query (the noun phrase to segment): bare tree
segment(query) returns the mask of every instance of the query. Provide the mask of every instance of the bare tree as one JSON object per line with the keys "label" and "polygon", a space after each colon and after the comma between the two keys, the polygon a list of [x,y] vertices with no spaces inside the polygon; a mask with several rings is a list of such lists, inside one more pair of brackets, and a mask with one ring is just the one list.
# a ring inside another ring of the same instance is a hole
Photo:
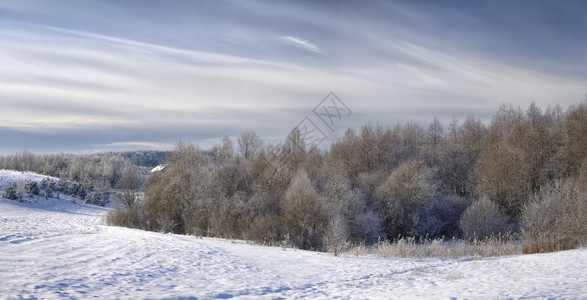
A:
{"label": "bare tree", "polygon": [[422,126],[417,123],[413,122],[408,122],[404,127],[402,133],[402,140],[409,158],[419,158],[421,154],[422,147],[426,140],[426,132]]}
{"label": "bare tree", "polygon": [[126,209],[132,209],[138,201],[140,188],[141,188],[142,181],[140,176],[134,166],[130,165],[125,165],[123,173],[115,188],[120,191],[115,194],[117,198]]}
{"label": "bare tree", "polygon": [[440,122],[436,116],[435,116],[433,121],[430,125],[427,132],[426,138],[424,158],[428,166],[432,167],[438,166],[440,162],[440,158],[444,145],[444,137],[443,128]]}
{"label": "bare tree", "polygon": [[256,134],[253,130],[250,129],[244,132],[243,132],[241,136],[237,140],[239,152],[246,160],[254,160],[262,148],[263,142]]}
{"label": "bare tree", "polygon": [[337,215],[332,218],[329,221],[324,238],[327,249],[329,251],[335,256],[337,256],[347,247],[348,241],[348,234],[346,221],[342,215]]}
{"label": "bare tree", "polygon": [[482,154],[474,170],[474,174],[476,181],[476,192],[479,197],[487,196],[501,206],[511,216],[517,216],[521,208],[525,201],[531,193],[527,180],[528,173],[524,158],[524,154],[521,149],[512,145],[508,141],[503,141],[495,145]]}
{"label": "bare tree", "polygon": [[234,157],[234,146],[232,141],[226,134],[223,138],[221,146],[214,146],[211,150],[217,160],[218,160],[222,163],[230,162]]}
{"label": "bare tree", "polygon": [[560,161],[567,166],[566,173],[567,176],[576,176],[578,173],[583,159],[587,154],[587,103],[582,103],[578,105],[570,107],[567,113],[566,119],[564,123],[565,127],[565,134],[563,142],[564,143],[559,153]]}

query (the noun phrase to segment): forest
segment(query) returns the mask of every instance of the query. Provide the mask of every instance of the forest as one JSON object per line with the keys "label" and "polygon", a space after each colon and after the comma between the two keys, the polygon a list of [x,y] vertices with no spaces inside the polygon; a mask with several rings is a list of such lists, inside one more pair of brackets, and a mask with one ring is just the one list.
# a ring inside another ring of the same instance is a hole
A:
{"label": "forest", "polygon": [[[132,184],[140,187],[149,173],[151,168],[160,164],[170,156],[170,152],[158,151],[133,151],[119,153],[109,152],[79,155],[73,154],[36,154],[26,151],[12,155],[0,156],[0,169],[34,172],[45,175],[60,178],[56,181],[47,178],[39,184],[33,181],[15,183],[2,191],[2,197],[13,200],[23,201],[23,198],[40,195],[46,198],[60,195],[67,195],[81,200],[87,204],[91,204],[105,206],[109,205],[114,191],[128,187],[129,183],[122,178],[133,178],[137,181]],[[125,176],[125,174],[133,174],[133,176]]]}
{"label": "forest", "polygon": [[[486,239],[500,234],[512,234],[521,242],[525,253],[554,251],[586,246],[587,239],[587,101],[564,109],[557,105],[543,110],[533,103],[526,110],[504,104],[495,113],[489,125],[471,115],[462,121],[454,120],[445,128],[436,117],[426,126],[413,122],[387,127],[369,123],[357,131],[349,129],[325,151],[307,146],[301,133],[294,129],[279,146],[267,144],[252,130],[247,130],[234,142],[226,136],[222,144],[206,151],[191,143],[179,142],[172,153],[99,154],[85,156],[20,154],[16,156],[0,157],[0,168],[29,170],[87,183],[105,188],[117,188],[119,205],[108,213],[108,224],[161,232],[246,240],[267,245],[290,245],[297,248],[338,253],[357,245],[366,245],[408,237],[416,239],[458,239],[466,242]],[[163,162],[166,168],[149,174],[146,170]]]}

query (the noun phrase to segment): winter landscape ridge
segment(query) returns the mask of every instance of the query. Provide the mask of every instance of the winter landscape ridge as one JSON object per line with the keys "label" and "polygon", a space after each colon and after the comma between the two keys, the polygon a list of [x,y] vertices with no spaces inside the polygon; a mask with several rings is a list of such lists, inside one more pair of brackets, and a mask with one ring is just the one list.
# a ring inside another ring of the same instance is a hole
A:
{"label": "winter landscape ridge", "polygon": [[[587,248],[544,254],[520,255],[491,258],[464,257],[459,259],[413,258],[385,258],[345,255],[336,257],[331,254],[277,247],[266,247],[235,240],[227,240],[150,232],[105,225],[104,216],[107,208],[76,203],[66,196],[21,203],[0,198],[0,299],[225,299],[231,298],[242,299],[401,299],[405,298],[532,299],[585,299],[587,295]],[[46,175],[1,170],[0,190],[17,180],[41,181]]]}
{"label": "winter landscape ridge", "polygon": [[289,0],[144,1],[0,0],[0,299],[583,299],[587,300],[587,56],[587,0],[442,0],[293,1]]}

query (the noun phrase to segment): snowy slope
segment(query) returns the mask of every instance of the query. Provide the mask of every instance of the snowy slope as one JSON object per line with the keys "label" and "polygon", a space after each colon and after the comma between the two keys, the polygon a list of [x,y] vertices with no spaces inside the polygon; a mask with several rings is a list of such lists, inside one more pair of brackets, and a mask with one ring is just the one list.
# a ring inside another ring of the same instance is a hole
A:
{"label": "snowy slope", "polygon": [[57,182],[60,180],[58,178],[29,172],[20,172],[8,170],[0,169],[0,191],[14,182],[30,180],[39,183],[45,178],[49,178]]}
{"label": "snowy slope", "polygon": [[387,259],[368,257],[334,257],[328,254],[297,250],[251,245],[241,242],[146,232],[103,225],[104,208],[88,206],[61,199],[39,200],[38,204],[17,202],[0,199],[0,298],[12,299],[25,298],[57,298],[151,299],[155,298],[220,299],[233,298],[246,299],[307,298],[318,299],[461,298],[569,298],[578,299],[587,297],[587,249],[545,254],[482,259],[443,260]]}

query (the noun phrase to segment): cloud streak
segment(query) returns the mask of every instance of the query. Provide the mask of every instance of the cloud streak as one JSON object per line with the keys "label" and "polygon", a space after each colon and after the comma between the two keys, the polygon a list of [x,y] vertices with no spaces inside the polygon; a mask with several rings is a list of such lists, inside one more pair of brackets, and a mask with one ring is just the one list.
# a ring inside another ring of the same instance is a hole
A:
{"label": "cloud streak", "polygon": [[[287,2],[287,10],[271,2],[190,2],[186,7],[166,1],[153,1],[151,6],[139,8],[132,2],[88,2],[92,9],[77,4],[54,2],[47,9],[45,1],[30,0],[41,6],[0,3],[0,130],[0,140],[15,142],[0,149],[0,153],[26,147],[31,151],[68,151],[116,148],[165,147],[180,139],[208,144],[224,135],[237,136],[245,129],[251,128],[277,142],[299,123],[329,91],[334,91],[353,111],[353,115],[343,127],[358,127],[371,121],[391,125],[409,120],[428,122],[436,115],[444,122],[472,114],[486,121],[503,101],[525,107],[534,100],[542,107],[560,102],[563,106],[582,100],[587,89],[587,53],[575,51],[587,42],[561,31],[524,49],[523,37],[492,27],[493,22],[484,22],[485,14],[505,18],[508,28],[517,28],[508,11],[493,12],[481,4],[470,12],[459,6],[450,9],[423,1],[424,9],[407,1],[397,1],[392,6],[378,1],[365,6],[346,2],[337,3],[337,14],[332,14],[332,6],[313,2]],[[558,37],[565,56],[544,56],[555,47],[534,48]],[[549,24],[533,22],[522,27],[539,31]],[[571,28],[586,28],[587,20],[578,18]],[[506,50],[491,53],[476,44]],[[540,40],[540,32],[529,35]],[[137,12],[129,18],[124,11]],[[483,33],[467,31],[470,26]],[[24,132],[19,139],[13,137]]]}
{"label": "cloud streak", "polygon": [[295,37],[291,36],[280,36],[280,40],[283,42],[292,46],[307,50],[308,51],[316,53],[322,53],[321,49],[317,46],[313,44],[308,41]]}

